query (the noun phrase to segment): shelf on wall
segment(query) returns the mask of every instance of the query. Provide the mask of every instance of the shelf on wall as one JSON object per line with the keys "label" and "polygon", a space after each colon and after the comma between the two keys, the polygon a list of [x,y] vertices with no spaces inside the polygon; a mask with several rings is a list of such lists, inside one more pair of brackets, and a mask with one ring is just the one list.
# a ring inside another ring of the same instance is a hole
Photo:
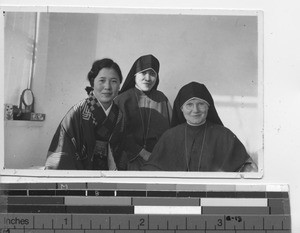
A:
{"label": "shelf on wall", "polygon": [[20,120],[4,120],[4,124],[5,126],[20,127],[39,127],[43,126],[44,122],[45,121],[36,121]]}

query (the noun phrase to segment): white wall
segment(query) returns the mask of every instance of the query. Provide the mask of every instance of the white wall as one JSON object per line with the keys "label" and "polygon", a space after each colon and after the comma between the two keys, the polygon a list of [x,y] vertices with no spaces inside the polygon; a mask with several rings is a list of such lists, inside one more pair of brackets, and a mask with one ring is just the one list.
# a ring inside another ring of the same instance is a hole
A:
{"label": "white wall", "polygon": [[[89,1],[85,1],[84,5],[92,5],[108,7],[133,7],[182,8],[231,9],[264,10],[264,16],[264,111],[265,115],[264,122],[264,143],[265,147],[264,178],[256,180],[231,180],[233,179],[211,180],[207,179],[205,182],[219,183],[250,184],[262,184],[285,183],[289,185],[290,189],[292,221],[293,232],[300,232],[300,225],[299,221],[300,217],[300,190],[298,177],[300,164],[298,152],[300,151],[300,125],[297,123],[300,118],[300,112],[297,104],[300,102],[300,87],[299,83],[300,65],[300,53],[298,52],[300,37],[300,33],[296,26],[300,21],[300,17],[298,5],[298,1],[294,0],[280,1],[254,0],[250,1],[231,0],[225,1],[219,0],[191,1],[193,0],[180,1],[170,0],[162,1],[158,0],[152,1],[111,1]],[[43,1],[43,5],[66,5],[60,1],[49,1]],[[8,1],[2,0],[2,5],[3,3],[20,5],[19,1],[12,0]],[[29,3],[32,5],[39,5],[40,1],[28,1],[22,1],[22,4]],[[115,182],[130,180],[118,178]],[[39,181],[39,179],[30,178],[31,181]],[[193,182],[203,182],[195,179]],[[82,3],[73,1],[79,5],[83,4]],[[18,177],[18,181],[23,180]],[[57,181],[57,177],[53,182]],[[15,180],[11,178],[9,180]]]}
{"label": "white wall", "polygon": [[[32,82],[32,88],[35,98],[35,112],[46,114],[46,119],[43,123],[25,122],[10,122],[5,124],[5,168],[29,168],[33,166],[43,166],[46,158],[48,148],[55,131],[59,123],[64,115],[70,107],[85,97],[84,87],[87,85],[86,76],[95,55],[97,24],[97,15],[89,14],[54,14],[41,13],[36,56],[35,72]],[[28,73],[16,74],[20,63],[24,60],[24,49],[20,50],[14,48],[21,43],[10,40],[10,37],[19,39],[22,43],[26,43],[28,39],[24,36],[20,36],[18,31],[11,27],[7,27],[5,31],[7,33],[5,47],[6,61],[14,61],[5,63],[5,69],[8,70],[5,74],[5,92],[4,103],[10,103],[18,105],[20,93],[24,88],[19,84],[27,83]],[[22,13],[11,13],[16,19],[33,14],[21,12]],[[18,22],[14,24],[21,25],[24,22]],[[18,64],[15,60],[16,56],[18,59]]]}

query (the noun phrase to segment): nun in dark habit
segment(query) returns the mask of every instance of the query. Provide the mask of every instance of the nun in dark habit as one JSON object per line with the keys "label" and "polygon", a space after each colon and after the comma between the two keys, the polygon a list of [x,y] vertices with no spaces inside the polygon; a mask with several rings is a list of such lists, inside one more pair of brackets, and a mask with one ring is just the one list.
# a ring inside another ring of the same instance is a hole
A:
{"label": "nun in dark habit", "polygon": [[163,133],[170,128],[172,111],[171,106],[166,96],[162,92],[157,90],[159,82],[159,71],[160,65],[158,59],[150,54],[139,57],[139,58],[134,62],[118,95],[114,101],[122,111],[125,117],[126,133],[124,145],[128,160],[128,170],[139,170],[142,165],[148,160],[155,145]]}
{"label": "nun in dark habit", "polygon": [[253,171],[257,169],[251,158],[243,145],[233,132],[226,128],[221,121],[215,108],[213,98],[205,85],[195,82],[191,82],[181,88],[174,102],[173,110],[172,127],[164,133],[156,145],[147,163],[140,170],[182,171],[207,171],[224,172]]}

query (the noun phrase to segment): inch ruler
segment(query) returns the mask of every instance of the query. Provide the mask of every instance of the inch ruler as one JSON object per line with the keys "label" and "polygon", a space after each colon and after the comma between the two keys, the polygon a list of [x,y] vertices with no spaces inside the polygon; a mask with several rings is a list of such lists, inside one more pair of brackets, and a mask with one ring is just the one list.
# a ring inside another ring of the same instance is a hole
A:
{"label": "inch ruler", "polygon": [[27,233],[31,232],[48,233],[144,233],[219,233],[223,232],[230,233],[291,233],[291,219],[288,186],[284,185],[197,185],[171,184],[103,183],[24,183],[22,184],[0,184],[0,233]]}

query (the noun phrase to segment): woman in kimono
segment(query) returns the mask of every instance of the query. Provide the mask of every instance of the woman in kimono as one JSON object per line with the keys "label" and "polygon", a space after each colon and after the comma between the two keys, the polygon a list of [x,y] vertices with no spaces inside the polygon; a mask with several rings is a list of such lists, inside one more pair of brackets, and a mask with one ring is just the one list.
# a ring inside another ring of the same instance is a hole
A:
{"label": "woman in kimono", "polygon": [[127,162],[122,155],[122,140],[124,128],[124,119],[122,113],[113,100],[118,93],[120,85],[122,81],[122,73],[117,63],[110,59],[106,58],[94,62],[87,76],[90,83],[90,87],[86,87],[88,97],[72,107],[64,117],[59,125],[51,142],[46,161],[45,168],[50,169],[85,170],[125,170]]}
{"label": "woman in kimono", "polygon": [[124,114],[126,125],[125,150],[128,160],[128,170],[139,170],[141,165],[146,161],[147,161],[155,145],[160,137],[170,126],[172,110],[171,111],[171,106],[167,98],[162,92],[157,90],[159,82],[159,61],[152,55],[144,55],[137,59],[130,70],[119,94],[115,101]]}
{"label": "woman in kimono", "polygon": [[143,166],[141,170],[183,171],[213,171],[220,172],[252,171],[256,169],[256,165],[252,161],[245,148],[236,135],[227,128],[223,126],[223,124],[217,113],[212,96],[205,85],[195,82],[191,82],[181,88],[174,102],[172,124],[172,128],[164,133],[156,145],[148,162]]}

